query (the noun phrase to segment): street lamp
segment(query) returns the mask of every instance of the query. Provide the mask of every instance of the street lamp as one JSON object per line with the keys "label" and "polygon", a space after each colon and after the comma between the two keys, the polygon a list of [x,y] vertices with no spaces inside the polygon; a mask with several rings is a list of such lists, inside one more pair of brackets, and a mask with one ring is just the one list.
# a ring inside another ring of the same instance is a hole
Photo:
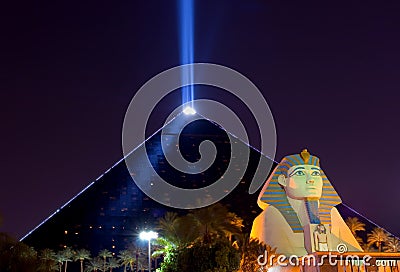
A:
{"label": "street lamp", "polygon": [[148,242],[148,271],[151,272],[151,239],[154,239],[158,237],[158,235],[156,232],[152,231],[145,231],[141,232],[139,237],[143,240],[147,240]]}

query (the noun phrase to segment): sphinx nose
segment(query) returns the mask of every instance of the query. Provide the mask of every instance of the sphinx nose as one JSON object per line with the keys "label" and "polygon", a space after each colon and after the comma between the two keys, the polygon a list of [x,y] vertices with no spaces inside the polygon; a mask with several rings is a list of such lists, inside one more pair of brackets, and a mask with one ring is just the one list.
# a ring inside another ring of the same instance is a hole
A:
{"label": "sphinx nose", "polygon": [[314,184],[314,180],[312,179],[310,179],[305,182],[308,184]]}

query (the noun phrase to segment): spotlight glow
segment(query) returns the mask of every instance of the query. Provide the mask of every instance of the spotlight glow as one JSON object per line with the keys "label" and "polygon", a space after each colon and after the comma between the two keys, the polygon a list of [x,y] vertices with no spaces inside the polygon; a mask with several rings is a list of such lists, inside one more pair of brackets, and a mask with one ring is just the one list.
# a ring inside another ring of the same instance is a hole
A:
{"label": "spotlight glow", "polygon": [[[181,64],[189,64],[193,63],[194,59],[194,0],[179,0],[180,22],[180,52]],[[193,101],[194,97],[194,89],[193,84],[182,88],[182,104]],[[181,75],[182,79],[182,82],[186,82],[193,83],[193,69],[189,69],[189,70]]]}
{"label": "spotlight glow", "polygon": [[183,113],[187,115],[194,115],[196,112],[194,108],[188,106],[183,109]]}
{"label": "spotlight glow", "polygon": [[140,236],[140,239],[144,240],[148,240],[148,241],[152,239],[156,239],[158,236],[158,234],[156,232],[152,231],[145,231],[141,232],[139,236]]}

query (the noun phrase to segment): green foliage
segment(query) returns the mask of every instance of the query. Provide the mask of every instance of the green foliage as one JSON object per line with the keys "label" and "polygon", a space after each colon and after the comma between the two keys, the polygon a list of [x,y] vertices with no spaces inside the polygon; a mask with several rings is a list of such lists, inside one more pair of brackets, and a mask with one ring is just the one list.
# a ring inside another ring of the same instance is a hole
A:
{"label": "green foliage", "polygon": [[111,258],[112,257],[112,253],[107,249],[104,249],[99,252],[99,258],[100,256],[103,260],[103,266],[102,271],[105,272],[107,267],[106,268],[107,262],[107,258]]}
{"label": "green foliage", "polygon": [[210,272],[214,271],[223,272],[235,271],[239,268],[240,262],[240,253],[233,247],[232,247],[228,240],[224,238],[225,239],[219,239],[210,243],[197,242],[190,246],[174,250],[165,256],[164,261],[161,265],[160,272],[186,271],[197,272]]}
{"label": "green foliage", "polygon": [[[179,216],[174,213],[168,213],[161,219],[159,224],[161,233],[160,238],[154,240],[153,257],[163,256],[160,272],[190,271],[197,272],[223,272],[238,271],[241,263],[242,250],[237,242],[235,247],[232,242],[241,238],[242,219],[233,213],[229,212],[227,208],[219,203],[205,208],[195,210],[184,216]],[[74,252],[71,248],[67,247],[55,253],[52,249],[41,250],[39,256],[34,249],[22,243],[17,242],[7,235],[0,233],[0,272],[33,272],[39,271],[48,272],[52,271],[67,272],[69,263],[73,261],[78,262],[81,271],[95,272],[104,271],[111,272],[114,268],[123,267],[124,272],[147,269],[147,259],[140,248],[132,248],[120,251],[116,260],[108,249],[101,250],[96,258],[90,259],[90,251],[83,249],[78,249]]]}
{"label": "green foliage", "polygon": [[81,249],[77,250],[74,254],[74,261],[82,261],[91,259],[90,255],[91,255],[90,251],[86,249]]}
{"label": "green foliage", "polygon": [[233,235],[241,233],[242,224],[243,220],[235,214],[228,211],[228,209],[223,205],[219,203],[212,205],[205,208],[195,210],[187,215],[188,218],[192,218],[193,222],[192,228],[196,231],[198,239],[205,243],[210,243],[213,239],[221,237],[230,237]]}
{"label": "green foliage", "polygon": [[192,242],[198,237],[198,233],[196,227],[196,223],[192,217],[184,216],[180,217],[175,213],[167,212],[164,217],[159,220],[159,224],[158,228],[162,233],[162,237],[167,240],[169,244],[178,247],[184,246]]}
{"label": "green foliage", "polygon": [[240,262],[240,255],[238,250],[232,246],[231,240],[240,234],[243,226],[243,220],[235,214],[230,212],[226,207],[219,203],[200,209],[195,210],[184,216],[179,216],[175,213],[167,213],[159,222],[160,238],[156,240],[156,244],[160,246],[155,250],[154,256],[164,255],[164,260],[159,271],[163,272],[184,271],[194,271],[209,272],[216,271],[220,272],[235,271],[239,268]]}
{"label": "green foliage", "polygon": [[8,235],[4,233],[0,233],[0,272],[32,272],[36,271],[38,267],[38,263],[37,252],[33,248],[26,245],[13,239]]}
{"label": "green foliage", "polygon": [[130,267],[131,271],[133,271],[133,265],[135,262],[136,255],[134,251],[132,250],[121,250],[119,253],[118,257],[120,261],[122,266],[124,266],[124,272],[126,271],[128,266]]}
{"label": "green foliage", "polygon": [[107,268],[108,268],[110,272],[112,272],[113,269],[116,268],[120,267],[120,262],[115,258],[113,257],[109,259],[107,264]]}
{"label": "green foliage", "polygon": [[38,271],[47,272],[54,271],[58,271],[58,266],[55,260],[55,257],[56,255],[54,251],[50,249],[46,248],[46,249],[41,250],[39,256],[39,262]]}
{"label": "green foliage", "polygon": [[97,271],[101,269],[103,265],[103,260],[99,257],[91,259],[86,265],[85,268],[85,272],[90,272]]}
{"label": "green foliage", "polygon": [[270,258],[266,261],[268,266],[271,262],[271,256],[276,254],[276,248],[273,249],[269,246],[255,238],[250,238],[248,234],[242,234],[239,238],[234,244],[240,252],[241,256],[240,268],[239,272],[248,272],[259,271],[260,267],[258,263],[258,256],[263,255],[265,256],[265,252],[267,252],[267,256]]}
{"label": "green foliage", "polygon": [[84,266],[83,264],[85,260],[90,260],[91,258],[91,254],[89,250],[83,249],[78,249],[74,254],[74,261],[79,261],[80,263],[80,268],[81,272],[83,272],[84,268]]}

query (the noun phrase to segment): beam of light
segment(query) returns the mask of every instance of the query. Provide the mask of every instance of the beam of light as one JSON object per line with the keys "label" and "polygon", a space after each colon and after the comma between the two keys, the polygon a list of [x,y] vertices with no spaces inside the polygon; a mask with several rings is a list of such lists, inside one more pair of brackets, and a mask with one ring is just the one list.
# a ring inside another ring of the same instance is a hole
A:
{"label": "beam of light", "polygon": [[[181,64],[189,64],[193,63],[194,59],[194,10],[193,8],[194,4],[194,0],[178,0],[179,9],[180,25],[180,58]],[[182,104],[189,102],[191,102],[191,106],[193,109],[194,89],[193,84],[192,84],[182,88]],[[193,69],[190,69],[181,74],[182,82],[187,81],[193,83]]]}

